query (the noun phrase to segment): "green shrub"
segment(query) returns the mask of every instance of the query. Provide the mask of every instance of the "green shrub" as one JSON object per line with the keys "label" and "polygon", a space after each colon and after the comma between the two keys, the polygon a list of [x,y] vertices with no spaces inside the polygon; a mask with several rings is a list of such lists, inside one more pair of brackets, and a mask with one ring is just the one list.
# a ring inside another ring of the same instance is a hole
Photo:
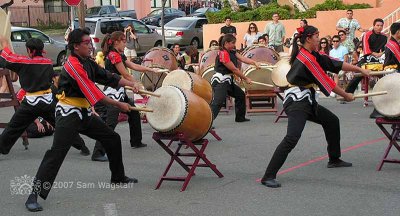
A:
{"label": "green shrub", "polygon": [[348,9],[360,9],[371,8],[371,6],[367,4],[359,4],[347,5],[342,2],[342,0],[326,0],[324,3],[315,5],[314,7],[304,12],[299,12],[296,8],[292,14],[291,9],[289,5],[282,6],[278,5],[276,1],[259,7],[255,9],[251,9],[246,7],[240,6],[239,11],[233,13],[228,3],[224,5],[226,6],[220,11],[215,13],[207,13],[206,16],[209,23],[220,23],[224,22],[225,17],[231,16],[234,22],[242,22],[255,21],[270,20],[274,12],[275,13],[279,13],[281,19],[288,19],[311,18],[315,18],[317,10],[318,11],[343,10]]}

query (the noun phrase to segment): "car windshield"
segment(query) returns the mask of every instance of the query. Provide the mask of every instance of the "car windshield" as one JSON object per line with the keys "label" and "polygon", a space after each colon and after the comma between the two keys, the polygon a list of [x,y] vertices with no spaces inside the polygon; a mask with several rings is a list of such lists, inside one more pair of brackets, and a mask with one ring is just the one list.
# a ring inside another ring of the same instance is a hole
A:
{"label": "car windshield", "polygon": [[149,15],[150,16],[154,16],[161,15],[162,11],[163,10],[156,10],[152,11]]}
{"label": "car windshield", "polygon": [[[89,28],[90,30],[90,34],[94,34],[96,26],[96,22],[94,22],[86,21],[85,23],[85,27]],[[75,20],[74,23],[74,29],[75,29],[79,27],[79,24],[77,20]]]}
{"label": "car windshield", "polygon": [[198,9],[194,12],[197,13],[205,13],[206,12],[208,8],[199,8],[201,9]]}
{"label": "car windshield", "polygon": [[164,26],[169,27],[186,27],[190,26],[193,22],[193,20],[185,20],[179,19],[175,19],[169,22]]}
{"label": "car windshield", "polygon": [[95,15],[99,14],[99,12],[101,9],[101,7],[93,7],[86,10],[86,15]]}

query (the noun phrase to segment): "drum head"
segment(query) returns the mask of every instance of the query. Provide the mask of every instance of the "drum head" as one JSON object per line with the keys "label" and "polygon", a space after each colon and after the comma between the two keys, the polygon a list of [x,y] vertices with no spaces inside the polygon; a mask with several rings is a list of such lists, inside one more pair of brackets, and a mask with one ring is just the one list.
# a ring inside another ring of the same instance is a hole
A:
{"label": "drum head", "polygon": [[[272,84],[271,74],[272,72],[271,68],[262,67],[259,69],[254,68],[256,67],[249,67],[244,73],[245,76],[249,78],[253,81],[262,82],[260,83]],[[274,88],[264,86],[262,85],[252,83],[251,85],[245,84],[245,88],[248,90],[269,90]]]}
{"label": "drum head", "polygon": [[372,97],[372,100],[377,111],[383,115],[389,117],[396,117],[400,116],[400,106],[398,93],[400,92],[400,74],[398,73],[387,75],[382,78],[378,80],[373,89],[373,92],[386,91],[388,93],[384,95],[376,96]]}
{"label": "drum head", "polygon": [[161,97],[150,97],[146,106],[154,110],[154,111],[146,114],[149,124],[156,130],[162,132],[168,132],[174,129],[179,126],[182,122],[184,118],[186,109],[187,109],[186,104],[187,102],[185,96],[182,91],[178,88],[173,86],[164,86],[157,89],[154,93],[161,94]]}
{"label": "drum head", "polygon": [[289,84],[287,80],[286,76],[289,71],[291,67],[291,66],[289,63],[289,59],[283,58],[275,64],[276,68],[273,69],[271,77],[273,84],[279,87],[287,87]]}
{"label": "drum head", "polygon": [[161,72],[145,72],[147,73],[142,73],[140,79],[145,89],[152,91],[156,90],[157,89],[162,86],[163,81],[167,75],[169,73]]}
{"label": "drum head", "polygon": [[187,72],[183,70],[174,70],[167,75],[163,81],[162,86],[170,86],[168,85],[176,86],[180,88],[185,89],[191,91],[193,87],[193,81],[188,73],[189,72]]}

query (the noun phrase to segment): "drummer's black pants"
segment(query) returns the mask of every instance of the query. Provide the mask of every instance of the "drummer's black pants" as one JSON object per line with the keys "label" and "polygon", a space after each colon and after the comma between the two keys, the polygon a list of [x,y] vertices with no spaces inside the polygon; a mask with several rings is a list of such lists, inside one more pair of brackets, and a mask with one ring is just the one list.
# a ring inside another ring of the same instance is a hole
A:
{"label": "drummer's black pants", "polygon": [[[133,111],[125,113],[128,115],[128,119],[130,134],[130,143],[132,147],[141,145],[142,139],[142,131],[141,124],[140,115],[138,111]],[[96,106],[96,111],[100,116],[112,130],[116,130],[115,129],[118,123],[118,118],[120,111],[119,109],[111,105],[105,105],[101,104],[100,106]],[[105,155],[106,152],[100,141],[96,141],[92,156],[93,158]],[[133,100],[125,96],[123,101],[128,103],[132,106],[135,106]]]}
{"label": "drummer's black pants", "polygon": [[220,83],[216,81],[215,80],[212,84],[214,98],[211,104],[211,108],[213,113],[214,120],[217,116],[221,108],[226,101],[226,99],[228,95],[234,98],[235,98],[235,106],[236,120],[241,120],[245,118],[246,109],[245,94],[241,88],[235,84],[234,83],[230,84],[228,82]]}
{"label": "drummer's black pants", "polygon": [[347,87],[346,88],[345,92],[350,93],[354,93],[357,88],[357,87],[361,81],[362,81],[363,77],[354,77],[349,83]]}
{"label": "drummer's black pants", "polygon": [[267,168],[265,174],[262,179],[262,181],[270,179],[275,179],[278,172],[284,163],[288,155],[296,145],[298,143],[307,120],[314,122],[318,124],[322,125],[328,145],[327,148],[329,159],[332,160],[338,159],[341,155],[340,142],[340,126],[338,117],[330,111],[322,106],[318,105],[317,110],[318,115],[307,113],[300,110],[286,111],[288,117],[288,121],[287,134],[281,142],[277,147]]}
{"label": "drummer's black pants", "polygon": [[[92,115],[90,116],[86,113],[82,112],[82,120],[75,112],[67,116],[63,116],[57,113],[56,120],[54,138],[52,147],[46,152],[37,172],[34,182],[33,188],[33,192],[39,194],[44,199],[46,199],[53,183],[64,160],[72,144],[71,140],[73,140],[81,134],[85,135],[93,139],[100,141],[104,147],[108,156],[109,162],[109,167],[111,171],[111,181],[119,181],[123,179],[125,175],[123,163],[122,159],[121,140],[120,136],[109,127],[98,117]],[[74,168],[79,170],[79,164]]]}
{"label": "drummer's black pants", "polygon": [[[22,134],[35,119],[40,116],[48,122],[54,127],[55,121],[55,101],[51,104],[47,104],[41,101],[37,104],[33,106],[27,103],[26,100],[23,100],[4,130],[0,136],[0,153],[4,154],[8,154],[18,139]],[[79,150],[85,145],[85,144],[82,138],[78,136],[76,139],[72,140],[72,146]]]}

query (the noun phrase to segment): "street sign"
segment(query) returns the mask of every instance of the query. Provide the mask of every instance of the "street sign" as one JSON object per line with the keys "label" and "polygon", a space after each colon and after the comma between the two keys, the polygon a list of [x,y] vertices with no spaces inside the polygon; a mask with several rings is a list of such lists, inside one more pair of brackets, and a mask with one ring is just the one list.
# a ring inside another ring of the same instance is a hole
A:
{"label": "street sign", "polygon": [[79,4],[82,0],[63,0],[70,6],[78,6]]}

